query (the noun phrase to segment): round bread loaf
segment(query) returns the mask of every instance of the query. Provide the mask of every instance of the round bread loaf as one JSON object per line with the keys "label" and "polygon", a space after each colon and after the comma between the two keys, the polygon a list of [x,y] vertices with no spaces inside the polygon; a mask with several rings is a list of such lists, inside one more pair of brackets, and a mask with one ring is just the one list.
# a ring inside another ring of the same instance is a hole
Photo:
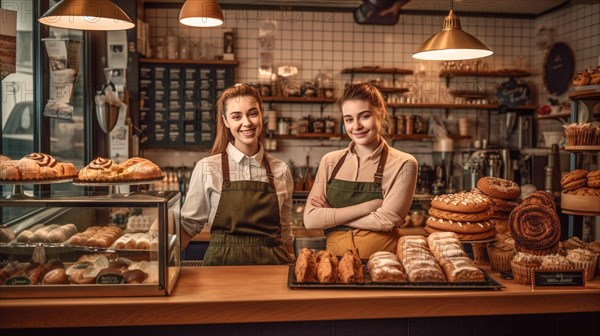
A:
{"label": "round bread loaf", "polygon": [[491,220],[487,220],[478,222],[466,222],[447,220],[430,216],[427,220],[426,225],[441,231],[448,231],[458,233],[477,233],[486,232],[491,230],[495,227],[495,223]]}
{"label": "round bread loaf", "polygon": [[65,269],[62,268],[58,268],[46,273],[42,281],[42,284],[46,285],[67,284],[69,283],[68,277],[67,277]]}
{"label": "round bread loaf", "polygon": [[462,193],[438,195],[431,202],[432,207],[442,210],[461,213],[479,213],[487,211],[491,205],[487,197],[479,193],[471,192],[462,192]]}
{"label": "round bread loaf", "polygon": [[431,207],[428,212],[431,216],[442,219],[446,220],[466,222],[473,222],[484,221],[490,219],[493,214],[493,210],[489,209],[483,212],[477,213],[459,213],[441,210],[433,207]]}

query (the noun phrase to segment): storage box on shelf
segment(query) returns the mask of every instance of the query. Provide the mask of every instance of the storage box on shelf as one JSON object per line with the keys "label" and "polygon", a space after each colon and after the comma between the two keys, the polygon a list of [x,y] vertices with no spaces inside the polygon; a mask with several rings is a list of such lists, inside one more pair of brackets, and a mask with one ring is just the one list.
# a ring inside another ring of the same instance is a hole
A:
{"label": "storage box on shelf", "polygon": [[[180,264],[180,232],[179,221],[174,221],[175,208],[180,206],[180,194],[175,191],[149,191],[120,195],[27,198],[23,199],[0,199],[0,206],[5,209],[13,207],[24,207],[31,209],[30,214],[7,228],[16,235],[12,240],[0,242],[0,259],[2,282],[0,286],[0,298],[98,297],[119,296],[156,296],[169,295],[178,279]],[[127,218],[134,215],[147,217],[158,222],[158,233],[132,233],[139,231],[127,225]]]}

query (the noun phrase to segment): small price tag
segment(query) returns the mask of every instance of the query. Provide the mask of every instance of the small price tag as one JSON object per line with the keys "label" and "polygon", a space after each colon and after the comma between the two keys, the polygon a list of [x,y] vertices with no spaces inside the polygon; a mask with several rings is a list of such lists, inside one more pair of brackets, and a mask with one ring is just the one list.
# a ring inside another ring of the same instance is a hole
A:
{"label": "small price tag", "polygon": [[585,274],[584,270],[581,269],[577,270],[533,270],[532,277],[533,277],[532,286],[534,290],[537,287],[550,287],[563,288],[567,287],[574,288],[585,288]]}
{"label": "small price tag", "polygon": [[122,275],[118,274],[104,274],[102,275],[97,277],[96,282],[98,284],[120,284],[124,283],[124,279]]}
{"label": "small price tag", "polygon": [[15,276],[8,279],[4,282],[4,285],[14,286],[19,285],[29,285],[31,284],[31,280],[26,276]]}

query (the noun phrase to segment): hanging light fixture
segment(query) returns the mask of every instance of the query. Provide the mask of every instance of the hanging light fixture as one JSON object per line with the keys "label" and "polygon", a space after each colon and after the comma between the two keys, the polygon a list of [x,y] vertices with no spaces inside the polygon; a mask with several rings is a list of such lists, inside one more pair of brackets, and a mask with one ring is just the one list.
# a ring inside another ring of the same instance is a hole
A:
{"label": "hanging light fixture", "polygon": [[411,57],[423,60],[462,60],[480,58],[492,55],[493,51],[489,49],[486,45],[473,36],[467,33],[461,29],[460,20],[455,14],[453,10],[453,0],[451,3],[451,9],[449,13],[445,18],[442,30],[425,41]]}
{"label": "hanging light fixture", "polygon": [[62,0],[47,11],[38,21],[43,24],[54,27],[72,29],[105,31],[116,30],[132,29],[135,25],[129,16],[119,7],[109,0]]}
{"label": "hanging light fixture", "polygon": [[199,27],[215,27],[223,24],[224,20],[224,15],[217,1],[215,0],[186,0],[181,9],[179,19],[180,23],[190,26]]}

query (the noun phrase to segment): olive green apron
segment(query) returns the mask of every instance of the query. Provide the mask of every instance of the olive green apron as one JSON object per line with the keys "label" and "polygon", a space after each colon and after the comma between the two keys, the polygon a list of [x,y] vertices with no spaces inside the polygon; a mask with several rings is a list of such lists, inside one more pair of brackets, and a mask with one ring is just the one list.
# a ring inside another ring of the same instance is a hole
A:
{"label": "olive green apron", "polygon": [[217,209],[211,228],[211,238],[202,265],[211,266],[234,265],[285,264],[291,262],[289,255],[282,245],[280,220],[278,200],[274,183],[274,178],[265,153],[263,160],[269,182],[253,181],[230,181],[228,156],[226,152],[222,152],[222,167],[223,181],[221,195]]}
{"label": "olive green apron", "polygon": [[[327,238],[327,250],[341,257],[347,249],[357,250],[361,259],[368,259],[374,252],[383,251],[396,252],[396,247],[399,236],[396,230],[388,232],[375,231],[356,229],[346,226],[339,226],[325,231]],[[358,204],[376,199],[383,199],[381,184],[382,184],[383,171],[389,150],[384,146],[381,153],[376,173],[374,175],[374,182],[359,182],[339,180],[334,179],[345,160],[347,153],[343,155],[334,168],[327,184],[326,197],[329,204],[334,208],[341,208]]]}

